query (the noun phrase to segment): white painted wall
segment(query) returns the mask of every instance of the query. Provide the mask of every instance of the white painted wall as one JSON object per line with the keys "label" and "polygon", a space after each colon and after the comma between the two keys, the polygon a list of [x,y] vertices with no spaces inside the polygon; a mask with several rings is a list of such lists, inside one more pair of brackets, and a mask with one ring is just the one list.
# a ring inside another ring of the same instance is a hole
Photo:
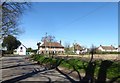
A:
{"label": "white painted wall", "polygon": [[77,49],[76,54],[80,54],[80,50],[78,50]]}
{"label": "white painted wall", "polygon": [[105,52],[118,52],[117,48],[116,50],[107,50],[103,49],[100,45],[98,48],[98,50]]}
{"label": "white painted wall", "polygon": [[15,54],[22,55],[26,55],[26,47],[25,46],[21,44],[16,50],[17,51],[13,53]]}
{"label": "white painted wall", "polygon": [[102,51],[106,51],[100,46],[99,45],[98,50]]}

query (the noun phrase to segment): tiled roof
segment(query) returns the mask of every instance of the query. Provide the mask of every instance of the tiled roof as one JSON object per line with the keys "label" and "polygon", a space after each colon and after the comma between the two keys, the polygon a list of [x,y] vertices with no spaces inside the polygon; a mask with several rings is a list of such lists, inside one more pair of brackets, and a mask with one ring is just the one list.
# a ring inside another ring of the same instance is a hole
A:
{"label": "tiled roof", "polygon": [[108,50],[116,50],[116,48],[112,46],[101,46],[103,49]]}
{"label": "tiled roof", "polygon": [[56,42],[47,42],[43,43],[40,47],[46,47],[44,46],[49,47],[57,47],[64,48],[60,43]]}
{"label": "tiled roof", "polygon": [[75,49],[78,50],[82,50],[83,49],[79,44],[75,44]]}

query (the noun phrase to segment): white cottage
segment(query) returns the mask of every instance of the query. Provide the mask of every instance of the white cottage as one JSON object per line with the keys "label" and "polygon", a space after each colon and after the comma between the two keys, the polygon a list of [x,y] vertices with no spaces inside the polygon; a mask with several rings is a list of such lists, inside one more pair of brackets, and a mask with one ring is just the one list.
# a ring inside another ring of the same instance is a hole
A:
{"label": "white cottage", "polygon": [[118,51],[116,47],[115,49],[115,47],[111,45],[112,46],[102,46],[101,44],[98,48],[99,51],[106,52],[117,52]]}
{"label": "white cottage", "polygon": [[14,54],[17,55],[26,55],[26,49],[27,49],[22,43],[18,48],[14,50]]}

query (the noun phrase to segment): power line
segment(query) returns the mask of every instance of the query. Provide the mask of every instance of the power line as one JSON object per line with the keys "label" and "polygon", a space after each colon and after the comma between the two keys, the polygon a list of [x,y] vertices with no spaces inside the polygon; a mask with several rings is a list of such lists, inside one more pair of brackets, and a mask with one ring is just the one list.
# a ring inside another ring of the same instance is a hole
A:
{"label": "power line", "polygon": [[79,17],[76,19],[67,24],[66,26],[69,25],[74,24],[72,23],[76,23],[75,22],[87,17],[88,16],[101,9],[109,5],[103,5],[101,6],[100,6],[91,11],[80,17]]}

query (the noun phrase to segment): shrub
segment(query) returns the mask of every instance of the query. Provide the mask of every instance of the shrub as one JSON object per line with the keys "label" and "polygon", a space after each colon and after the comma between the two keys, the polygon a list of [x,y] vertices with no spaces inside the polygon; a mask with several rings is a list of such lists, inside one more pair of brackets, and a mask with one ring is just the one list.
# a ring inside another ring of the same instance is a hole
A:
{"label": "shrub", "polygon": [[[76,70],[77,68],[77,71],[83,70],[85,71],[81,71],[85,73],[87,67],[89,62],[87,61],[83,61],[79,59],[68,59],[56,58],[46,57],[42,55],[35,55],[31,57],[36,61],[38,61],[42,63],[47,64],[51,66],[52,64],[52,66],[56,66],[56,64],[60,63],[58,62],[62,60],[62,63],[61,61],[60,66],[70,69],[73,69],[73,65],[74,66]],[[107,78],[111,79],[115,77],[120,76],[120,62],[113,62],[111,66],[108,68],[107,73]],[[95,71],[94,75],[97,76],[99,72],[100,66],[102,61],[98,60],[94,61],[96,65]],[[120,79],[119,80],[120,82]]]}

